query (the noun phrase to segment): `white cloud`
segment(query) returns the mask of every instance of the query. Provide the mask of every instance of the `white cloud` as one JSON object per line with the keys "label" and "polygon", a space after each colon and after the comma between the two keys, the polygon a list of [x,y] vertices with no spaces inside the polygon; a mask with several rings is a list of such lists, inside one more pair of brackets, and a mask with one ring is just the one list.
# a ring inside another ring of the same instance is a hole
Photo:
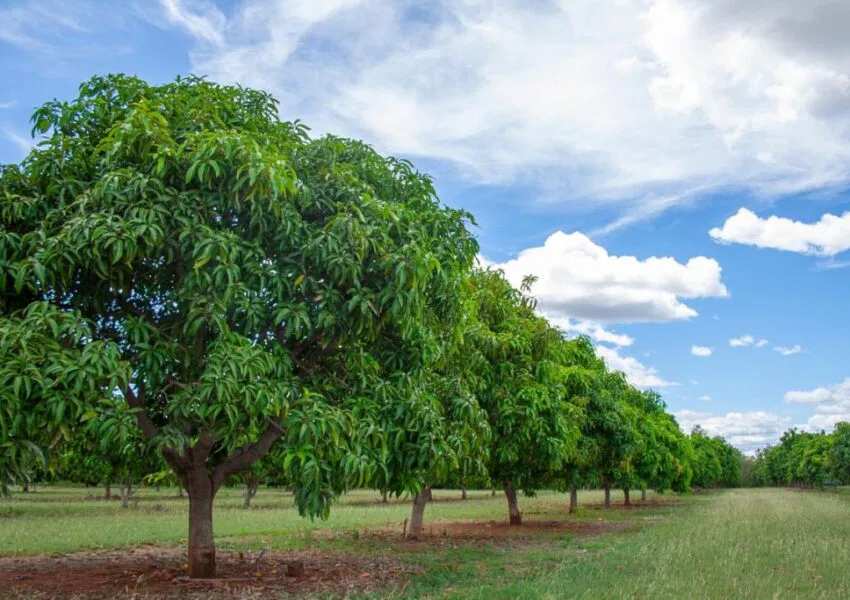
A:
{"label": "white cloud", "polygon": [[784,356],[787,356],[797,354],[803,352],[803,348],[798,344],[791,347],[784,347],[780,346],[774,347],[775,351]]}
{"label": "white cloud", "polygon": [[0,109],[7,109],[15,106],[16,105],[16,101],[7,101],[5,102],[0,102]]}
{"label": "white cloud", "polygon": [[705,346],[693,345],[690,350],[691,354],[698,357],[707,357],[712,355],[713,349]]}
{"label": "white cloud", "polygon": [[220,46],[224,43],[224,30],[226,23],[226,19],[223,13],[218,9],[214,3],[201,0],[159,0],[168,24],[183,28],[191,35],[200,40]]}
{"label": "white cloud", "polygon": [[712,400],[712,396],[708,395],[703,395],[698,398],[698,399],[705,402],[711,402]]}
{"label": "white cloud", "polygon": [[596,350],[598,355],[604,360],[610,370],[623,372],[630,383],[635,386],[641,388],[661,388],[679,385],[677,383],[666,380],[659,375],[655,369],[644,365],[639,361],[633,357],[623,356],[619,354],[617,350],[603,346],[597,346]]}
{"label": "white cloud", "polygon": [[5,127],[0,128],[0,132],[16,146],[22,155],[28,154],[36,144],[36,140],[29,136],[22,134],[11,128]]}
{"label": "white cloud", "polygon": [[757,339],[750,335],[745,335],[738,337],[729,339],[729,345],[733,347],[742,347],[753,346],[759,348],[766,346],[769,342],[765,339]]}
{"label": "white cloud", "polygon": [[785,402],[810,405],[814,405],[813,413],[803,427],[811,431],[826,430],[831,430],[836,423],[844,421],[850,422],[850,376],[840,383],[826,387],[820,387],[803,391],[788,391],[784,397]]}
{"label": "white cloud", "polygon": [[36,0],[17,4],[9,3],[0,10],[0,40],[27,51],[48,54],[56,53],[57,47],[53,41],[73,33],[90,34],[89,29],[83,24],[91,9],[90,3],[83,0],[73,3],[60,3]]}
{"label": "white cloud", "polygon": [[609,330],[597,323],[584,320],[574,320],[567,318],[554,318],[550,320],[553,325],[562,329],[566,334],[585,335],[597,342],[607,343],[621,347],[631,346],[634,342],[634,338],[625,334],[620,334]]}
{"label": "white cloud", "polygon": [[721,436],[734,446],[746,453],[753,453],[756,449],[776,442],[791,423],[791,419],[769,412],[761,411],[739,412],[731,412],[721,415],[689,410],[683,410],[675,413],[677,419],[683,431],[689,433],[695,426],[699,425],[711,436]]}
{"label": "white cloud", "polygon": [[736,214],[728,218],[721,228],[712,228],[708,234],[717,241],[724,243],[736,243],[825,257],[831,257],[850,248],[850,212],[846,212],[840,216],[825,214],[816,223],[806,223],[772,215],[764,220],[746,208],[741,208]]}
{"label": "white cloud", "polygon": [[772,196],[842,185],[850,179],[850,45],[843,35],[850,13],[845,0],[717,2],[710,0],[648,0],[644,2],[567,0],[415,3],[390,0],[243,0],[228,11],[226,24],[208,2],[165,0],[164,19],[189,31],[199,40],[191,55],[193,71],[274,91],[287,118],[301,117],[319,130],[364,137],[384,151],[448,161],[473,180],[489,182],[530,182],[546,191],[545,197],[577,207],[618,206],[621,212],[612,229],[651,216],[716,190],[741,187]]}
{"label": "white cloud", "polygon": [[600,322],[657,322],[685,320],[697,315],[697,311],[685,304],[683,299],[729,296],[722,281],[720,265],[714,260],[704,257],[695,257],[682,264],[669,257],[651,257],[641,260],[633,256],[613,256],[580,232],[568,234],[558,231],[547,238],[543,245],[522,250],[515,259],[500,263],[488,263],[503,270],[510,283],[518,286],[526,274],[539,277],[532,290],[542,311],[552,319],[574,318]]}

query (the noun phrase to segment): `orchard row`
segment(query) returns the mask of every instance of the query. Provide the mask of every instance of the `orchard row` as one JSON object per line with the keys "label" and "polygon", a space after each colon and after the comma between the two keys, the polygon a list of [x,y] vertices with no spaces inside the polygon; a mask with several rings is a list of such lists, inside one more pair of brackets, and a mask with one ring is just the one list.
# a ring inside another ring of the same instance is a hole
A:
{"label": "orchard row", "polygon": [[219,488],[236,477],[282,481],[292,488],[301,514],[323,517],[339,495],[354,487],[370,487],[394,495],[414,496],[411,535],[418,535],[431,485],[496,485],[505,489],[511,523],[522,522],[516,492],[587,487],[672,490],[736,484],[740,476],[737,453],[720,438],[683,434],[657,394],[632,387],[621,373],[610,371],[586,338],[570,339],[536,312],[532,277],[514,288],[499,271],[476,267],[477,244],[469,229],[472,216],[439,203],[431,180],[405,161],[382,157],[364,143],[330,136],[312,139],[303,125],[279,120],[277,102],[263,92],[190,78],[155,87],[133,77],[114,75],[84,82],[75,101],[45,103],[33,116],[34,131],[45,138],[20,164],[3,166],[0,175],[0,454],[4,486],[46,469],[126,484],[171,472],[189,495],[189,574],[194,577],[215,576],[212,504]]}

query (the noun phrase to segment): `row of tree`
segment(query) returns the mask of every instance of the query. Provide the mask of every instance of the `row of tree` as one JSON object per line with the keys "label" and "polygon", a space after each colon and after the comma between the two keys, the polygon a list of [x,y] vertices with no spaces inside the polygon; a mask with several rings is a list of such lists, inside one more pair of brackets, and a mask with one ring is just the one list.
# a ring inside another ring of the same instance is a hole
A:
{"label": "row of tree", "polygon": [[326,516],[333,501],[348,488],[369,486],[395,496],[412,495],[411,535],[418,536],[431,487],[451,480],[468,486],[482,479],[505,489],[511,523],[522,523],[516,492],[531,494],[542,488],[569,490],[592,486],[626,490],[675,490],[736,484],[734,450],[718,438],[684,435],[658,395],[631,387],[621,373],[609,371],[586,338],[568,339],[537,313],[529,278],[517,290],[497,271],[475,267],[477,244],[468,227],[472,216],[439,203],[430,179],[404,161],[383,157],[361,142],[328,136],[313,140],[301,124],[280,121],[276,102],[266,93],[189,78],[155,87],[135,78],[117,75],[88,80],[73,102],[50,101],[33,114],[34,131],[46,137],[20,164],[3,166],[0,176],[0,457],[4,483],[25,480],[35,463],[52,461],[66,472],[93,473],[99,456],[103,482],[133,483],[141,476],[156,476],[166,464],[189,498],[189,574],[194,577],[214,577],[213,500],[220,487],[238,475],[255,484],[271,477],[288,482],[302,515]]}
{"label": "row of tree", "polygon": [[775,486],[814,487],[821,488],[832,485],[850,485],[850,423],[841,422],[836,425],[833,432],[828,434],[823,431],[816,433],[803,432],[793,429],[786,431],[777,444],[758,451],[752,464],[752,484],[759,486]]}

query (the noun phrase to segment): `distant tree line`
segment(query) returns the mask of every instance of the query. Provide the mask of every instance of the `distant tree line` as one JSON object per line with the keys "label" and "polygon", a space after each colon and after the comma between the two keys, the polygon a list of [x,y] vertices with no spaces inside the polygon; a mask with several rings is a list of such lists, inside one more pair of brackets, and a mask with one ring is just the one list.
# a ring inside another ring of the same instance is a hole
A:
{"label": "distant tree line", "polygon": [[785,486],[807,488],[818,488],[850,484],[850,423],[840,422],[835,427],[832,433],[821,432],[813,433],[792,429],[785,432],[777,444],[758,451],[753,460],[751,480],[753,486]]}

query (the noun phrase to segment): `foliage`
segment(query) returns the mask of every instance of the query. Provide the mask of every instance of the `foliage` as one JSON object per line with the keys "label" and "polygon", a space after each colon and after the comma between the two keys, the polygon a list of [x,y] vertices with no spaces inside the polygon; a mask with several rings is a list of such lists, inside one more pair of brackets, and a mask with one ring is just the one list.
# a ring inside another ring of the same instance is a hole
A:
{"label": "foliage", "polygon": [[850,436],[850,424],[839,423],[832,434],[801,432],[795,429],[787,430],[780,439],[779,444],[763,449],[757,453],[754,466],[754,485],[771,486],[820,487],[850,483],[848,464],[850,457],[848,450],[848,436]]}

